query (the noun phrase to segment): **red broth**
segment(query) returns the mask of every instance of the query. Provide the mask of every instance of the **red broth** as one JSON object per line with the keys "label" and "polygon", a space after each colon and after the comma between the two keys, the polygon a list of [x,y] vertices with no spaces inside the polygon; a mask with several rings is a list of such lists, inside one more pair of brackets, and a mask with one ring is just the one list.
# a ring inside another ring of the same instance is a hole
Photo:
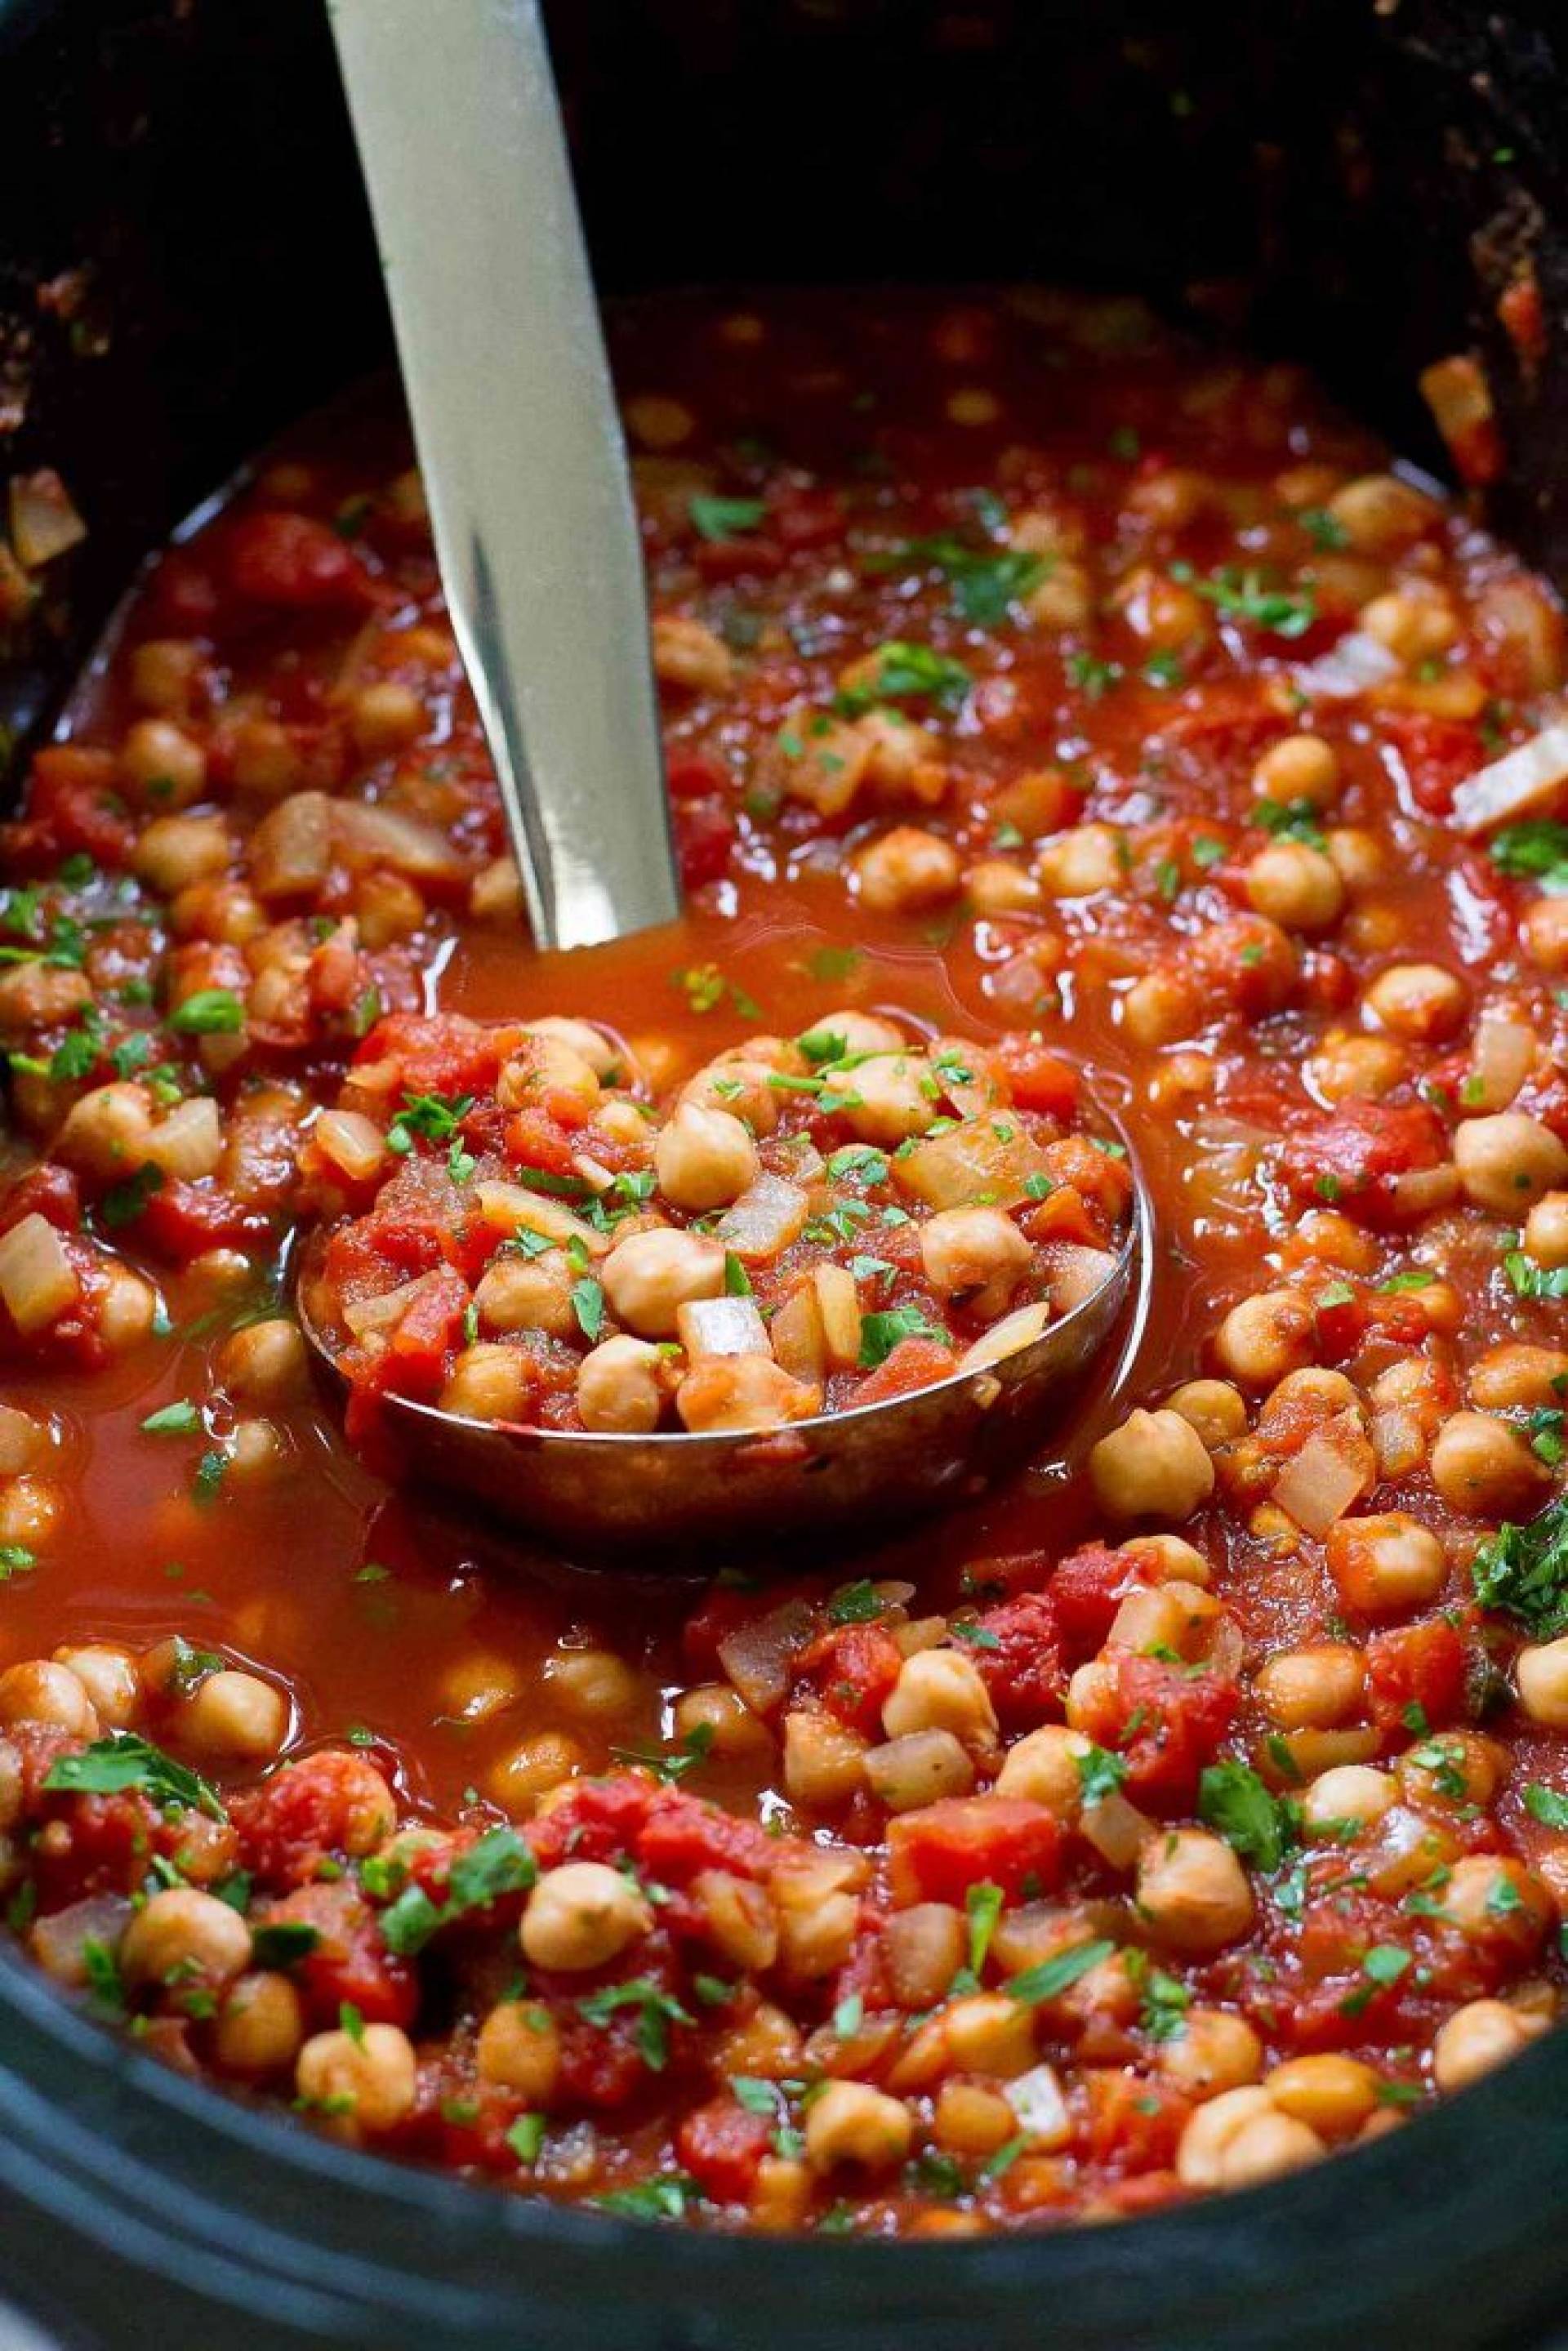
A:
{"label": "red broth", "polygon": [[[697,2223],[887,2234],[1059,2225],[1266,2177],[1391,2126],[1545,2030],[1559,2004],[1558,1910],[1568,1895],[1568,1572],[1560,1524],[1568,1113],[1561,1073],[1568,840],[1552,791],[1467,837],[1455,789],[1548,725],[1563,664],[1556,600],[1477,526],[1327,409],[1301,374],[1183,346],[1127,302],[831,295],[635,308],[615,328],[650,572],[686,916],[670,932],[565,958],[527,947],[495,800],[397,428],[364,415],[301,436],[137,590],[108,664],[2,834],[0,1034],[12,1070],[0,1229],[0,1872],[12,1925],[50,1970],[176,2065],[315,2111],[323,2128],[509,2187]],[[992,1051],[1004,1034],[1082,1064],[1123,1115],[1160,1221],[1152,1311],[1127,1396],[1089,1397],[1058,1454],[946,1520],[775,1564],[716,1553],[675,1589],[549,1558],[364,1467],[307,1384],[276,1270],[310,1200],[310,1123],[402,1019],[608,1021],[662,1088],[759,1035],[792,1039],[843,1011],[896,1013]]]}

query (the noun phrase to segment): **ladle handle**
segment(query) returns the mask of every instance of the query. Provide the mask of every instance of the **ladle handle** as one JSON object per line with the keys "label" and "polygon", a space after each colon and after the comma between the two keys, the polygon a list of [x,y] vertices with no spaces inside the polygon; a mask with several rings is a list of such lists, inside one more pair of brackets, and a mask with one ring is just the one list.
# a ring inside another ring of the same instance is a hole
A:
{"label": "ladle handle", "polygon": [[372,211],[447,602],[488,740],[537,941],[550,947],[589,945],[674,918],[681,903],[663,774],[643,578],[626,465],[543,30],[532,0],[330,0],[333,29]]}

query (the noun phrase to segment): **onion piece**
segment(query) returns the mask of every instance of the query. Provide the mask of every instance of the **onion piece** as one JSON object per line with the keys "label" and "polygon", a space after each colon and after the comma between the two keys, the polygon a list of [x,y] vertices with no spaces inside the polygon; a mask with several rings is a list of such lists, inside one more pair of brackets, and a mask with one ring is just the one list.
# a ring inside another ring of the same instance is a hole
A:
{"label": "onion piece", "polygon": [[48,1327],[77,1303],[80,1294],[78,1277],[59,1232],[36,1211],[24,1217],[0,1238],[0,1299],[20,1334],[26,1336]]}
{"label": "onion piece", "polygon": [[1394,1179],[1390,1188],[1389,1211],[1396,1220],[1416,1219],[1436,1209],[1449,1205],[1458,1195],[1458,1184],[1456,1169],[1448,1161],[1432,1167],[1412,1170]]}
{"label": "onion piece", "polygon": [[387,1290],[343,1302],[340,1318],[357,1339],[385,1331],[396,1324],[413,1303],[440,1278],[434,1270]]}
{"label": "onion piece", "polygon": [[775,1175],[764,1173],[742,1193],[714,1228],[714,1238],[745,1262],[765,1262],[779,1257],[802,1232],[810,1208],[807,1193]]}
{"label": "onion piece", "polygon": [[1029,1197],[1028,1179],[1047,1175],[1048,1165],[1041,1148],[1017,1120],[997,1117],[967,1121],[946,1134],[919,1140],[911,1151],[893,1162],[894,1178],[899,1188],[937,1211],[980,1203],[1008,1210]]}
{"label": "onion piece", "polygon": [[1371,1491],[1376,1479],[1376,1458],[1357,1413],[1348,1407],[1312,1433],[1275,1479],[1270,1499],[1308,1533],[1320,1538],[1363,1496]]}
{"label": "onion piece", "polygon": [[1044,1272],[1053,1311],[1059,1315],[1066,1315],[1096,1293],[1115,1270],[1116,1258],[1108,1251],[1080,1244],[1062,1244],[1052,1249]]}
{"label": "onion piece", "polygon": [[1509,1108],[1532,1072],[1540,1051],[1540,1040],[1534,1029],[1524,1021],[1496,1014],[1483,1014],[1477,1021],[1472,1046],[1471,1067],[1462,1097],[1466,1112],[1499,1113]]}
{"label": "onion piece", "polygon": [[888,1915],[881,1937],[881,1953],[894,2001],[909,2012],[936,2007],[943,2000],[964,1959],[967,1938],[963,1915],[949,1903],[924,1902]]}
{"label": "onion piece", "polygon": [[854,1276],[849,1269],[832,1264],[819,1264],[813,1270],[812,1279],[827,1360],[833,1368],[851,1369],[858,1364],[861,1350],[862,1320]]}
{"label": "onion piece", "polygon": [[73,504],[57,472],[46,467],[27,475],[14,476],[9,488],[10,535],[18,559],[28,569],[39,568],[86,539],[88,528]]}
{"label": "onion piece", "polygon": [[315,1125],[312,1139],[320,1155],[341,1173],[356,1182],[367,1180],[377,1173],[386,1158],[386,1144],[381,1129],[363,1113],[330,1109],[321,1113]]}
{"label": "onion piece", "polygon": [[791,1376],[810,1384],[821,1384],[827,1372],[827,1354],[823,1329],[823,1321],[813,1283],[809,1280],[800,1285],[773,1317],[768,1332],[775,1359]]}
{"label": "onion piece", "polygon": [[969,1347],[960,1358],[956,1368],[962,1373],[984,1369],[1029,1346],[1041,1336],[1051,1322],[1051,1309],[1048,1303],[1039,1302],[1017,1310],[1003,1317]]}
{"label": "onion piece", "polygon": [[1065,2147],[1071,2136],[1071,2125],[1058,2075],[1052,2065],[1043,2063],[1001,2085],[1002,2094],[1031,2142],[1037,2148],[1049,2149]]}
{"label": "onion piece", "polygon": [[892,1813],[909,1813],[943,1799],[966,1794],[974,1787],[974,1763],[952,1731],[937,1729],[906,1734],[868,1750],[862,1761],[873,1792]]}
{"label": "onion piece", "polygon": [[816,1629],[816,1618],[805,1601],[792,1600],[742,1626],[718,1645],[717,1656],[728,1679],[755,1713],[768,1714],[787,1697],[793,1660],[809,1644]]}
{"label": "onion piece", "polygon": [[250,878],[253,888],[266,900],[314,893],[325,879],[331,857],[331,803],[324,792],[308,791],[292,794],[264,818],[253,832],[249,846]]}
{"label": "onion piece", "polygon": [[0,1404],[0,1477],[16,1476],[43,1467],[58,1440],[54,1425],[16,1406]]}
{"label": "onion piece", "polygon": [[719,1357],[771,1353],[768,1332],[754,1301],[749,1297],[727,1296],[685,1302],[677,1308],[676,1320],[680,1343],[691,1363]]}
{"label": "onion piece", "polygon": [[204,1095],[181,1102],[151,1129],[143,1147],[146,1159],[174,1180],[195,1181],[214,1173],[223,1155],[224,1143],[221,1117],[216,1101]]}
{"label": "onion piece", "polygon": [[1568,723],[1549,724],[1530,739],[1475,772],[1456,788],[1453,803],[1454,820],[1460,831],[1473,836],[1537,808],[1568,780]]}
{"label": "onion piece", "polygon": [[1401,664],[1392,652],[1370,633],[1360,630],[1350,632],[1317,660],[1295,670],[1293,682],[1298,689],[1314,699],[1351,699],[1399,675]]}
{"label": "onion piece", "polygon": [[333,846],[348,865],[384,864],[417,882],[451,884],[466,879],[467,866],[453,849],[445,835],[429,825],[385,805],[348,800],[333,803]]}
{"label": "onion piece", "polygon": [[1419,372],[1417,385],[1463,482],[1477,487],[1495,481],[1502,470],[1503,454],[1491,391],[1485,372],[1473,355],[1460,352],[1437,360]]}
{"label": "onion piece", "polygon": [[603,1257],[611,1247],[610,1238],[556,1200],[521,1186],[503,1181],[481,1181],[475,1186],[474,1200],[484,1221],[510,1235],[525,1228],[561,1247],[578,1242],[591,1256]]}
{"label": "onion piece", "polygon": [[1082,1810],[1079,1824],[1082,1834],[1113,1868],[1131,1869],[1145,1844],[1155,1833],[1151,1820],[1118,1791],[1114,1791]]}
{"label": "onion piece", "polygon": [[88,1943],[96,1943],[112,1952],[133,1915],[131,1900],[118,1895],[101,1894],[88,1896],[36,1921],[28,1934],[27,1944],[30,1954],[55,1980],[81,1988],[89,1980],[85,1953]]}

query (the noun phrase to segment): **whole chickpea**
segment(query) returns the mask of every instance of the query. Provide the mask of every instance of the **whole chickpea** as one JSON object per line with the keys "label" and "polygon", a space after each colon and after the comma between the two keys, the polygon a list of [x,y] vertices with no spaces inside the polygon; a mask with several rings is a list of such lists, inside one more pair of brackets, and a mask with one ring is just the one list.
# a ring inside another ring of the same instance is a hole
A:
{"label": "whole chickpea", "polygon": [[1329,1529],[1325,1545],[1328,1567],[1346,1605],[1364,1614],[1375,1615],[1403,1613],[1436,1597],[1447,1579],[1447,1555],[1439,1537],[1406,1513],[1392,1511],[1357,1519],[1342,1519]]}
{"label": "whole chickpea", "polygon": [[973,1660],[953,1650],[928,1648],[906,1658],[882,1710],[883,1725],[890,1740],[932,1729],[946,1729],[968,1744],[989,1745],[999,1735],[997,1716],[986,1684]]}
{"label": "whole chickpea", "polygon": [[1553,1270],[1568,1263],[1568,1191],[1552,1190],[1542,1195],[1531,1207],[1524,1227],[1523,1240],[1524,1250],[1536,1264]]}
{"label": "whole chickpea", "polygon": [[956,895],[961,886],[962,868],[958,853],[950,842],[925,829],[904,826],[892,829],[856,852],[850,862],[861,901],[877,913],[905,913],[932,907]]}
{"label": "whole chickpea", "polygon": [[1152,1413],[1139,1409],[1093,1447],[1090,1457],[1090,1471],[1097,1499],[1109,1515],[1123,1520],[1149,1516],[1179,1521],[1189,1518],[1208,1498],[1214,1489],[1214,1467],[1197,1430],[1182,1415],[1166,1408]]}
{"label": "whole chickpea", "polygon": [[1253,1896],[1244,1870],[1228,1844],[1205,1831],[1178,1829],[1149,1840],[1139,1858],[1135,1896],[1138,1908],[1156,1939],[1183,1952],[1209,1953],[1240,1938],[1250,1927],[1254,1914]]}
{"label": "whole chickpea", "polygon": [[1360,1709],[1365,1683],[1363,1653],[1347,1643],[1334,1643],[1274,1653],[1258,1671],[1256,1691],[1270,1719],[1283,1729],[1332,1728],[1351,1719]]}
{"label": "whole chickpea", "polygon": [[131,1984],[176,1984],[193,1977],[215,1985],[230,1982],[250,1964],[252,1932],[239,1912],[215,1896],[192,1887],[177,1886],[156,1892],[132,1917],[121,1938],[118,1959],[123,1975]]}
{"label": "whole chickpea", "polygon": [[603,1966],[651,1930],[654,1917],[647,1900],[612,1866],[595,1862],[567,1862],[542,1876],[530,1893],[519,1928],[523,1955],[536,1967],[577,1972]]}
{"label": "whole chickpea", "polygon": [[64,1666],[36,1658],[16,1664],[0,1675],[0,1726],[29,1722],[48,1723],[82,1739],[96,1739],[99,1727],[96,1712],[83,1682]]}
{"label": "whole chickpea", "polygon": [[1363,1828],[1382,1818],[1395,1804],[1397,1790],[1393,1776],[1368,1765],[1341,1764],[1319,1774],[1300,1799],[1303,1826],[1309,1835],[1338,1835],[1347,1822]]}
{"label": "whole chickpea", "polygon": [[1340,763],[1333,747],[1321,737],[1301,733],[1286,737],[1270,747],[1255,764],[1251,778],[1254,790],[1262,798],[1285,805],[1304,801],[1320,810],[1333,805],[1340,791]]}
{"label": "whole chickpea", "polygon": [[1424,1042],[1444,1042],[1456,1036],[1464,1021],[1469,996],[1463,981],[1442,967],[1426,962],[1388,966],[1369,984],[1363,1000],[1365,1008],[1384,1029],[1399,1037]]}
{"label": "whole chickpea", "polygon": [[654,1163],[660,1191],[675,1207],[696,1214],[729,1206],[756,1180],[761,1167],[756,1142],[741,1120],[730,1113],[682,1102],[656,1138]]}
{"label": "whole chickpea", "polygon": [[570,1712],[585,1720],[625,1715],[642,1700],[645,1690],[642,1677],[623,1659],[607,1648],[558,1650],[545,1665],[544,1684]]}
{"label": "whole chickpea", "polygon": [[1166,1399],[1166,1407],[1189,1422],[1210,1452],[1246,1435],[1248,1423],[1247,1406],[1238,1389],[1227,1381],[1204,1378],[1185,1383]]}
{"label": "whole chickpea", "polygon": [[1323,2053],[1296,2058],[1274,2066],[1265,2077],[1265,2085],[1276,2107],[1330,2141],[1352,2137],[1377,2107],[1379,2077],[1371,2065],[1338,2053]]}
{"label": "whole chickpea", "polygon": [[1568,1728],[1568,1635],[1542,1645],[1522,1646],[1514,1662],[1514,1679],[1520,1704],[1531,1720],[1554,1729]]}
{"label": "whole chickpea", "polygon": [[1430,1464],[1432,1480],[1443,1499],[1453,1510],[1501,1519],[1529,1510],[1551,1486],[1551,1474],[1532,1451],[1527,1434],[1512,1424],[1482,1413],[1460,1412],[1445,1420],[1433,1443]]}
{"label": "whole chickpea", "polygon": [[1022,1736],[1007,1750],[994,1788],[997,1795],[1040,1802],[1063,1821],[1076,1820],[1082,1809],[1082,1783],[1078,1765],[1091,1752],[1091,1742],[1083,1734],[1060,1724],[1047,1724]]}
{"label": "whole chickpea", "polygon": [[968,1309],[988,1322],[1006,1311],[1034,1261],[1030,1244],[1011,1218],[998,1207],[974,1207],[940,1210],[919,1227],[919,1244],[925,1274],[938,1296],[950,1301],[962,1299]]}
{"label": "whole chickpea", "polygon": [[214,2029],[214,2053],[216,2063],[225,2072],[251,2078],[281,2072],[295,2065],[304,2037],[303,2008],[298,1990],[286,1974],[271,1971],[241,1974],[233,1983],[220,2007]]}
{"label": "whole chickpea", "polygon": [[164,812],[178,810],[201,798],[206,782],[207,756],[199,743],[175,723],[164,717],[150,717],[134,722],[124,737],[119,755],[120,778],[137,802]]}
{"label": "whole chickpea", "polygon": [[1250,861],[1245,876],[1249,901],[1254,909],[1288,931],[1311,934],[1330,930],[1344,910],[1345,890],[1338,871],[1330,856],[1304,842],[1281,841],[1271,843]]}
{"label": "whole chickpea", "polygon": [[1270,1290],[1242,1301],[1226,1315],[1214,1336],[1213,1352],[1221,1371],[1244,1389],[1272,1387],[1288,1373],[1312,1364],[1315,1341],[1315,1318],[1308,1301],[1289,1290]]}
{"label": "whole chickpea", "polygon": [[373,681],[355,690],[349,706],[350,730],[356,748],[368,758],[378,758],[404,748],[418,739],[426,727],[427,715],[419,695],[410,686],[394,679]]}
{"label": "whole chickpea", "polygon": [[549,2010],[538,2002],[507,1999],[491,2010],[479,2032],[476,2053],[479,2078],[515,2092],[535,2108],[547,2106],[557,2087],[560,2068],[560,2037]]}
{"label": "whole chickpea", "polygon": [[853,1092],[841,1114],[846,1124],[858,1139],[890,1149],[924,1132],[936,1115],[936,1098],[932,1090],[936,1083],[926,1057],[905,1050],[865,1061],[854,1071]]}
{"label": "whole chickpea", "polygon": [[218,1357],[218,1377],[225,1391],[236,1400],[271,1409],[298,1400],[308,1392],[308,1362],[303,1335],[294,1321],[281,1316],[256,1322],[235,1332],[225,1342]]}
{"label": "whole chickpea", "polygon": [[340,2029],[312,2035],[300,2049],[296,2067],[296,2088],[306,2106],[345,2117],[359,2128],[373,2132],[390,2130],[413,2109],[416,2088],[416,2063],[413,2046],[401,2028],[386,2023],[369,2023],[353,2034]]}
{"label": "whole chickpea", "polygon": [[[457,1356],[439,1395],[440,1409],[457,1416],[487,1421],[519,1419],[523,1416],[529,1387],[528,1361],[521,1350],[500,1343],[481,1342],[465,1347]],[[491,1280],[497,1269],[491,1267],[480,1286]]]}
{"label": "whole chickpea", "polygon": [[1546,1123],[1521,1112],[1507,1112],[1461,1122],[1455,1134],[1452,1155],[1462,1191],[1469,1201],[1500,1217],[1518,1221],[1536,1202],[1568,1180],[1568,1149]]}
{"label": "whole chickpea", "polygon": [[721,1243],[685,1231],[660,1228],[635,1234],[618,1243],[602,1262],[602,1284],[615,1319],[643,1339],[674,1338],[678,1308],[683,1304],[723,1295],[725,1283],[725,1251]]}
{"label": "whole chickpea", "polygon": [[710,1751],[722,1760],[759,1761],[774,1753],[774,1736],[768,1726],[727,1683],[715,1683],[689,1687],[675,1700],[673,1711],[673,1728],[677,1740],[688,1740],[700,1729],[708,1733]]}
{"label": "whole chickpea", "polygon": [[1042,844],[1037,861],[1037,875],[1043,891],[1051,898],[1072,898],[1094,895],[1120,888],[1125,877],[1126,836],[1109,825],[1096,823],[1071,828]]}
{"label": "whole chickpea", "polygon": [[1179,2032],[1158,2045],[1157,2061],[1161,2073],[1188,2097],[1197,2103],[1257,2082],[1262,2068],[1262,2046],[1256,2032],[1244,2018],[1226,2011],[1193,2007],[1186,2014]]}
{"label": "whole chickpea", "polygon": [[68,1669],[84,1687],[100,1724],[117,1729],[130,1728],[141,1712],[142,1692],[134,1660],[128,1653],[106,1645],[61,1647],[55,1652],[55,1664]]}
{"label": "whole chickpea", "polygon": [[1478,1999],[1455,2009],[1439,2028],[1433,2042],[1433,2076],[1438,2089],[1448,2095],[1465,2087],[1522,2050],[1536,2034],[1531,2024],[1520,2012],[1499,1999]]}
{"label": "whole chickpea", "polygon": [[807,2158],[813,2170],[822,2176],[846,2165],[867,2170],[885,2170],[904,2159],[913,2137],[913,2119],[902,2101],[858,2082],[834,2080],[812,2103],[806,2116]]}
{"label": "whole chickpea", "polygon": [[180,1736],[186,1745],[204,1755],[238,1760],[269,1761],[281,1750],[289,1729],[289,1706],[282,1692],[256,1675],[235,1669],[225,1669],[204,1678],[179,1710]]}
{"label": "whole chickpea", "polygon": [[655,1344],[619,1333],[601,1343],[582,1359],[577,1373],[577,1403],[585,1429],[598,1433],[646,1435],[657,1428],[664,1404],[663,1360]]}

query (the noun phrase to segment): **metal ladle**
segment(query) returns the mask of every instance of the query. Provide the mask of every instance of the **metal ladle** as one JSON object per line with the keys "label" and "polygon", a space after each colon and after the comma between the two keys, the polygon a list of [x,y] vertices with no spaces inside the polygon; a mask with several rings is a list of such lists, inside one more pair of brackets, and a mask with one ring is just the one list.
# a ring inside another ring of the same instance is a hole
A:
{"label": "metal ladle", "polygon": [[332,26],[372,212],[444,592],[495,768],[535,940],[541,947],[584,947],[675,918],[681,899],[664,787],[643,566],[624,453],[544,35],[532,0],[329,0]]}

